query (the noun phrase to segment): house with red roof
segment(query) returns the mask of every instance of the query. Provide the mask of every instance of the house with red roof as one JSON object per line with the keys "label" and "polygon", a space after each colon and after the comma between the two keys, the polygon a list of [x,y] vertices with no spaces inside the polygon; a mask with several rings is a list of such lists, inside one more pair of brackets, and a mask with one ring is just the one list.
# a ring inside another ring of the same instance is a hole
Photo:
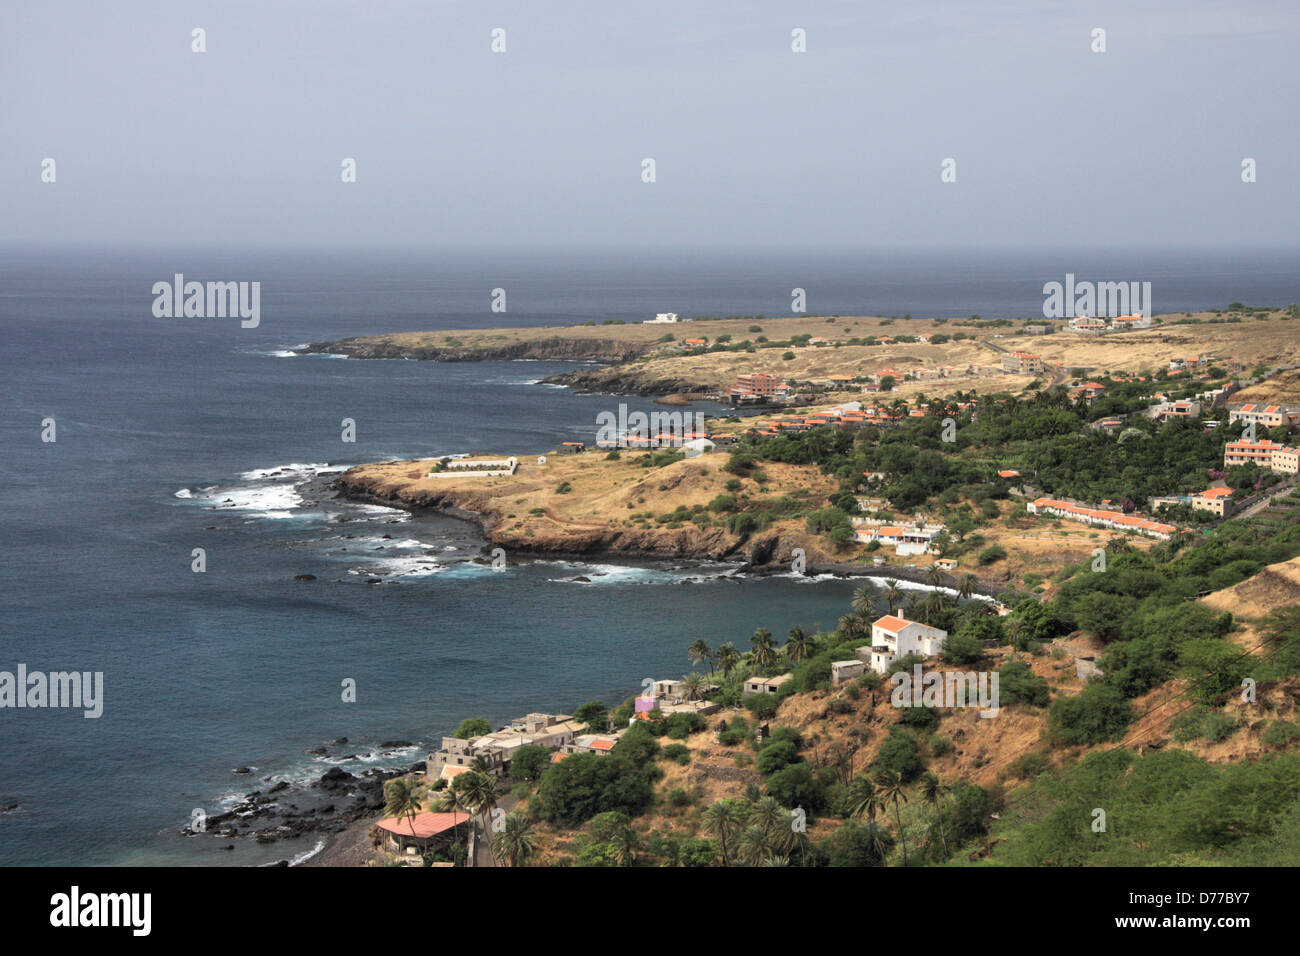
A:
{"label": "house with red roof", "polygon": [[948,635],[945,630],[907,619],[901,610],[896,613],[878,618],[872,625],[872,642],[870,648],[859,648],[856,653],[859,659],[865,660],[875,673],[886,674],[890,666],[899,658],[912,654],[931,657],[941,652]]}

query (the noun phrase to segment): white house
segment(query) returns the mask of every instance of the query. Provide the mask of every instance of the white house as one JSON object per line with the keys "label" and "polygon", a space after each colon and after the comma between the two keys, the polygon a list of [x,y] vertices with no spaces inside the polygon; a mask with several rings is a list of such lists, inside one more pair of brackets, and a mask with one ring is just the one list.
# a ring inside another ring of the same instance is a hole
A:
{"label": "white house", "polygon": [[872,643],[870,649],[870,667],[874,671],[883,675],[896,659],[912,654],[918,654],[929,658],[941,652],[948,635],[945,630],[905,619],[901,611],[896,615],[885,615],[872,624]]}
{"label": "white house", "polygon": [[713,451],[716,446],[714,442],[705,438],[698,438],[687,442],[682,445],[682,450],[687,458],[694,458]]}
{"label": "white house", "polygon": [[658,313],[654,319],[647,320],[642,324],[672,324],[681,321],[677,313]]}

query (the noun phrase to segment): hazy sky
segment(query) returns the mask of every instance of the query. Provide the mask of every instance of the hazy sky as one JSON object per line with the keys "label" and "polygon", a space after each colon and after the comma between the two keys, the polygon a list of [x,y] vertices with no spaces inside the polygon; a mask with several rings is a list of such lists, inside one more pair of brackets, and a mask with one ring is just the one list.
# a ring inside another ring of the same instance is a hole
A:
{"label": "hazy sky", "polygon": [[[728,2],[519,0],[111,2],[100,0],[6,0],[0,8],[0,236],[2,240],[406,245],[420,247],[800,247],[1295,244],[1300,197],[1300,7],[1294,0],[1137,2]],[[357,161],[357,183],[340,182],[344,157]],[[205,28],[207,53],[190,52],[194,27]],[[957,182],[940,182],[940,163],[955,158]],[[793,29],[806,29],[807,53],[791,52]],[[1106,53],[1092,53],[1092,29],[1106,29]],[[1241,163],[1255,158],[1258,182],[1242,183]],[[641,182],[642,159],[655,159],[657,182]],[[44,158],[56,160],[56,183],[40,182]],[[506,53],[493,53],[491,31],[505,29]]]}

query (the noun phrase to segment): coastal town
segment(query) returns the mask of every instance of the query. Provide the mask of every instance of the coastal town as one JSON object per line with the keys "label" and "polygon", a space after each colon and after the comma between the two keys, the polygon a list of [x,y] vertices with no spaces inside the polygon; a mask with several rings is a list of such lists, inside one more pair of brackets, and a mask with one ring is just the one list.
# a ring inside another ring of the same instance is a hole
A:
{"label": "coastal town", "polygon": [[[692,647],[690,657],[706,669],[650,682],[618,704],[591,702],[572,712],[531,713],[494,729],[485,721],[446,737],[410,777],[416,812],[398,795],[367,838],[379,863],[482,866],[571,861],[609,846],[575,825],[584,817],[553,786],[578,787],[599,765],[631,776],[668,774],[650,808],[621,811],[618,833],[653,857],[658,825],[674,831],[683,812],[697,841],[713,832],[708,799],[742,800],[753,814],[766,798],[794,807],[784,774],[743,769],[794,736],[778,719],[807,727],[804,697],[825,702],[821,722],[868,700],[867,727],[890,707],[880,693],[901,674],[982,662],[1005,676],[1029,672],[1057,689],[1053,715],[1073,697],[1090,698],[1107,673],[1098,636],[1109,626],[1079,607],[1055,637],[1026,640],[1042,610],[1075,600],[1085,580],[1104,580],[1110,561],[1161,564],[1212,545],[1221,534],[1277,534],[1295,522],[1300,380],[1289,352],[1245,362],[1211,336],[1177,352],[1121,347],[1122,362],[1101,362],[1096,349],[1186,321],[1166,316],[993,325],[943,323],[947,329],[845,337],[799,333],[776,341],[769,362],[754,363],[755,340],[735,342],[726,322],[665,313],[628,329],[690,324],[697,335],[661,337],[624,364],[683,363],[682,375],[654,375],[673,386],[664,411],[609,413],[613,426],[561,438],[544,454],[479,455],[355,467],[339,478],[344,493],[364,501],[452,510],[478,522],[492,545],[519,559],[577,552],[739,561],[753,575],[794,565],[800,574],[829,572],[862,580],[853,610],[835,629],[805,636],[797,626],[783,649],[760,629],[749,649]],[[734,373],[704,389],[683,369],[722,355]],[[1184,584],[1196,601],[1239,579],[1218,574],[1213,584],[1192,575]],[[905,362],[921,346],[962,354],[962,362]],[[996,361],[970,361],[971,341],[953,327],[969,328]],[[616,362],[580,374],[607,384]],[[646,814],[650,830],[631,837],[637,812]],[[752,330],[774,325],[741,317],[728,322]],[[843,832],[818,823],[814,831],[831,841]],[[984,749],[996,745],[973,713]],[[1023,347],[1017,335],[1059,347]],[[792,849],[778,842],[767,847],[783,859]],[[960,772],[986,781],[976,762]],[[1274,312],[1266,320],[1284,324],[1295,316]],[[865,320],[838,319],[857,333]],[[935,741],[930,762],[945,765]]]}

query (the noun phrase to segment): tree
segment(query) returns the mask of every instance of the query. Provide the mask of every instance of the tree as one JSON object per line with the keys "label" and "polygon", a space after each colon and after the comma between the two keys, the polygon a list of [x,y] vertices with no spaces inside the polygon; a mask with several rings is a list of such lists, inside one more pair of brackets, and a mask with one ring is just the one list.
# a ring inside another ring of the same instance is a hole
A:
{"label": "tree", "polygon": [[575,720],[584,724],[587,729],[599,733],[603,733],[608,729],[609,719],[609,713],[608,706],[602,701],[594,700],[580,706],[574,713]]}
{"label": "tree", "polygon": [[946,838],[941,802],[943,796],[948,790],[941,784],[938,777],[932,772],[928,771],[921,776],[921,791],[923,799],[933,807],[937,817],[941,840],[943,844],[945,859],[950,855]]}
{"label": "tree", "polygon": [[742,801],[735,799],[725,799],[712,804],[705,813],[703,823],[705,832],[719,839],[719,849],[722,865],[726,866],[730,864],[733,845],[745,819]]}
{"label": "tree", "polygon": [[489,774],[476,770],[472,770],[455,776],[451,783],[451,789],[454,793],[456,802],[471,812],[483,816],[484,833],[489,833],[491,815],[496,806],[496,778]]}
{"label": "tree", "polygon": [[726,679],[730,674],[740,661],[740,656],[735,647],[730,641],[721,645],[718,649],[715,656],[717,665]]}
{"label": "tree", "polygon": [[899,582],[894,579],[885,579],[886,587],[883,594],[887,603],[889,614],[893,614],[904,592],[899,586]]}
{"label": "tree", "polygon": [[686,674],[682,678],[687,700],[695,701],[701,698],[704,688],[706,684],[704,676],[696,672],[691,672]]}
{"label": "tree", "polygon": [[653,788],[649,776],[631,757],[616,752],[606,756],[591,754],[575,754],[558,763],[551,764],[543,774],[538,789],[538,806],[543,819],[569,827],[576,827],[597,814],[617,809],[631,815],[641,812],[653,799]]}
{"label": "tree", "polygon": [[533,833],[533,823],[522,813],[511,813],[503,819],[501,829],[493,834],[491,839],[493,855],[499,860],[505,860],[510,867],[516,867],[527,861],[534,853],[536,848]]}
{"label": "tree", "polygon": [[776,658],[771,632],[767,629],[759,627],[751,638],[752,654],[752,660],[756,668],[761,671],[768,671],[774,666]]}
{"label": "tree", "polygon": [[693,664],[697,664],[701,662],[708,662],[710,675],[712,673],[714,653],[706,641],[702,639],[697,639],[692,643],[688,649],[688,654],[689,658]]}
{"label": "tree", "polygon": [[510,766],[510,776],[516,780],[524,780],[537,781],[551,761],[551,752],[546,748],[538,745],[526,744],[516,749],[511,757]]}
{"label": "tree", "polygon": [[850,817],[859,818],[865,816],[874,821],[877,812],[882,806],[875,784],[866,774],[858,774],[850,785],[847,798],[847,812]]}
{"label": "tree", "polygon": [[932,564],[926,569],[925,575],[927,583],[933,587],[939,587],[944,583],[946,576],[937,564]]}
{"label": "tree", "polygon": [[791,628],[784,650],[787,657],[790,661],[796,663],[806,660],[812,656],[814,651],[814,640],[799,626],[797,625]]}
{"label": "tree", "polygon": [[831,867],[864,867],[885,865],[888,851],[892,846],[892,841],[880,826],[874,822],[862,823],[852,819],[837,829],[826,841],[827,861]]}
{"label": "tree", "polygon": [[462,719],[454,735],[458,739],[469,739],[491,733],[491,726],[486,718],[480,717]]}
{"label": "tree", "polygon": [[969,599],[978,586],[978,580],[974,574],[967,573],[962,576],[959,583],[958,590],[959,597],[963,599]]}
{"label": "tree", "polygon": [[874,602],[875,596],[874,589],[867,585],[861,585],[853,593],[852,607],[856,612],[871,614],[874,610]]}
{"label": "tree", "polygon": [[899,839],[903,850],[904,866],[908,865],[906,841],[901,819],[900,804],[907,802],[907,795],[902,778],[897,772],[885,770],[881,772],[877,781],[880,789],[882,801],[886,806],[892,803],[895,813]]}
{"label": "tree", "polygon": [[414,789],[405,777],[399,777],[388,781],[385,785],[384,790],[386,801],[385,814],[400,820],[403,816],[407,818],[414,838],[416,834],[413,825],[414,816],[422,809],[422,804],[417,800]]}

